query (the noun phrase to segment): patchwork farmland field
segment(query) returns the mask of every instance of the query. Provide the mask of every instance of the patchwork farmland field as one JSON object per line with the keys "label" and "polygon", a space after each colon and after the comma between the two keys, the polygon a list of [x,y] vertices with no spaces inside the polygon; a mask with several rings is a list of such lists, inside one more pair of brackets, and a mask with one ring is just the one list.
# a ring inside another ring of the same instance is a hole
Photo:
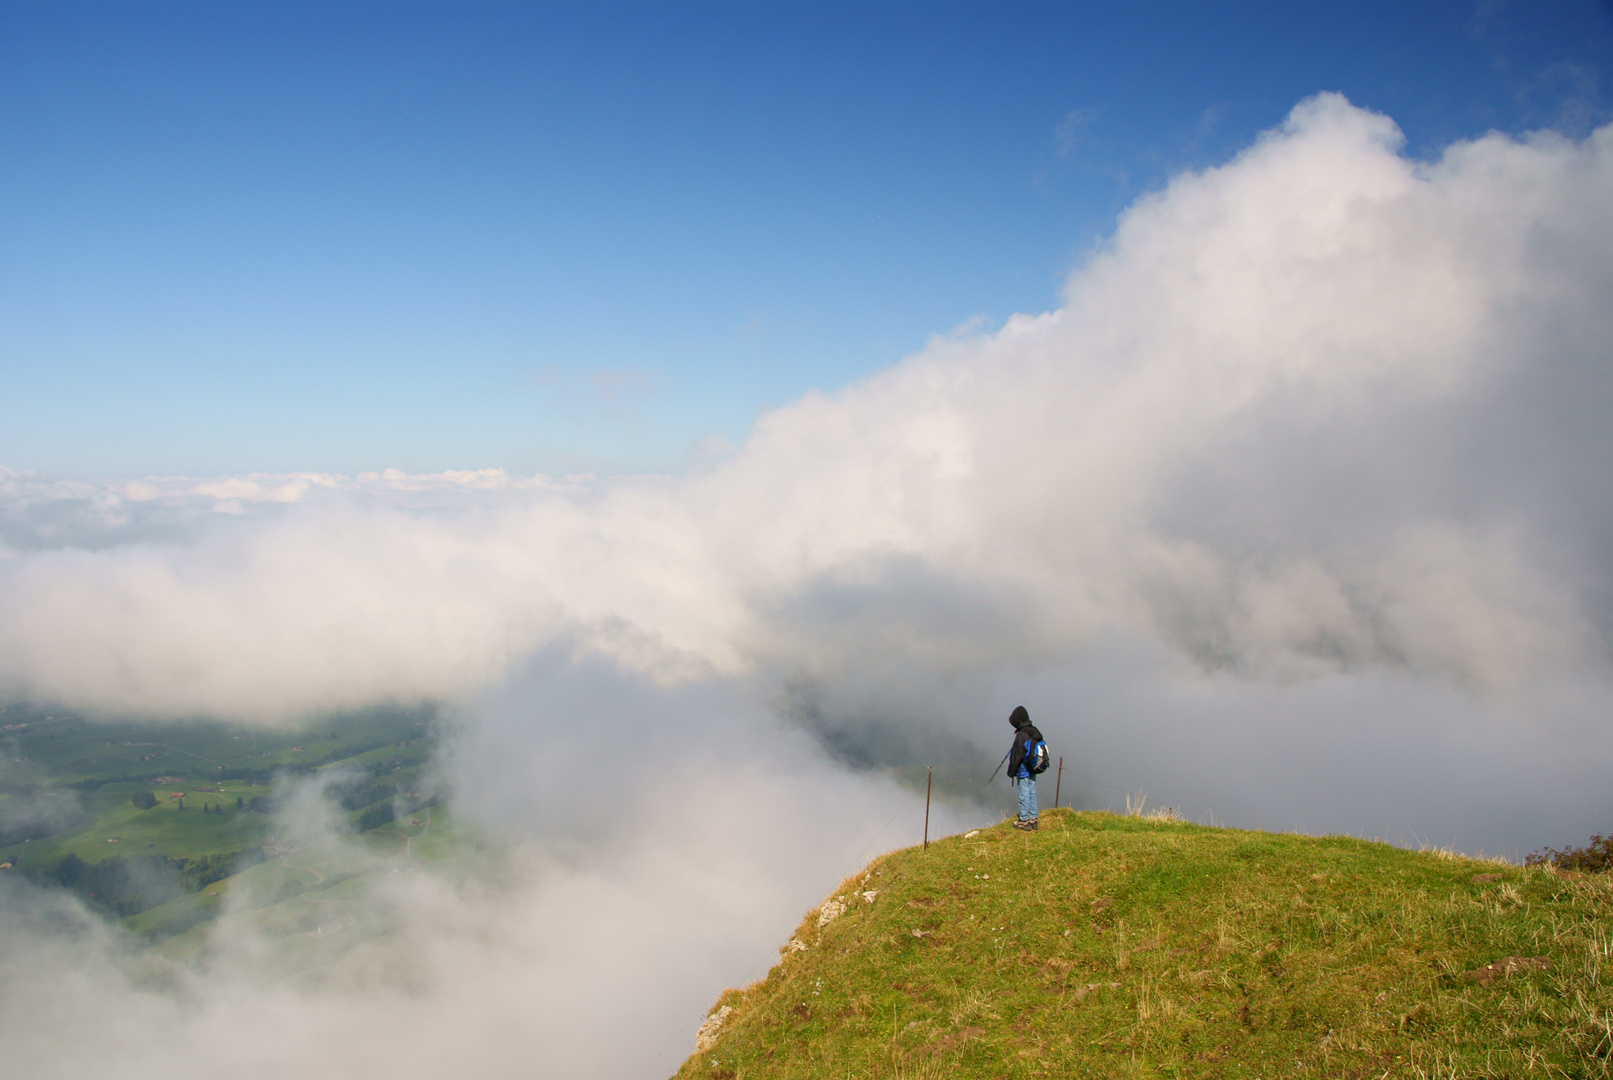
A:
{"label": "patchwork farmland field", "polygon": [[[221,919],[277,940],[311,934],[326,962],[335,942],[341,951],[384,930],[363,893],[366,880],[404,873],[427,861],[441,864],[469,851],[425,768],[438,735],[432,710],[376,709],[329,718],[299,732],[249,731],[212,724],[103,723],[65,714],[13,706],[0,712],[0,871],[73,892],[89,907],[121,923],[136,939],[181,953],[203,947],[209,924]],[[310,950],[285,946],[288,962]]]}

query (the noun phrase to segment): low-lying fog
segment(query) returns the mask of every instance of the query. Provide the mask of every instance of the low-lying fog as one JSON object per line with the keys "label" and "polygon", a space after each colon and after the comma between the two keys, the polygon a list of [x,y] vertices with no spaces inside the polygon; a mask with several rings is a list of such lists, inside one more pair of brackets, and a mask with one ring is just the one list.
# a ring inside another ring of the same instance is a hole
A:
{"label": "low-lying fog", "polygon": [[[274,976],[259,942],[223,930],[207,962],[159,963],[59,898],[0,881],[0,1043],[19,1076],[150,1075],[206,1065],[236,1076],[666,1075],[692,1047],[694,1026],[722,986],[761,976],[803,911],[869,854],[917,840],[922,806],[887,766],[997,762],[1012,705],[1024,703],[1067,765],[1065,801],[1103,807],[1141,790],[1197,819],[1521,854],[1608,830],[1613,446],[1613,127],[1585,138],[1487,136],[1426,162],[1403,158],[1393,122],[1322,94],[1226,166],[1181,177],[1126,211],[1112,240],[1069,279],[1060,309],[940,338],[892,370],[769,413],[735,453],[694,476],[548,479],[477,473],[156,478],[91,484],[0,472],[0,682],[11,694],[101,715],[207,715],[261,726],[380,701],[440,701],[457,720],[440,765],[460,813],[509,844],[509,866],[486,882],[415,872],[383,885],[398,931],[370,968],[316,983]],[[983,802],[949,800],[934,827],[946,832],[1007,809],[1000,780]]]}

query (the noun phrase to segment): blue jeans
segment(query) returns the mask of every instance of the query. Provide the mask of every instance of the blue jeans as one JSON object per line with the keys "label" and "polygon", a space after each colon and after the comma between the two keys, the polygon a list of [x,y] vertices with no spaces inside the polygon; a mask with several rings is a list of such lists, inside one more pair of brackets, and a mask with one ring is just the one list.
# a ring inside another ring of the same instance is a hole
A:
{"label": "blue jeans", "polygon": [[1018,817],[1020,821],[1036,820],[1038,815],[1036,788],[1036,779],[1032,777],[1024,777],[1015,779],[1018,798]]}

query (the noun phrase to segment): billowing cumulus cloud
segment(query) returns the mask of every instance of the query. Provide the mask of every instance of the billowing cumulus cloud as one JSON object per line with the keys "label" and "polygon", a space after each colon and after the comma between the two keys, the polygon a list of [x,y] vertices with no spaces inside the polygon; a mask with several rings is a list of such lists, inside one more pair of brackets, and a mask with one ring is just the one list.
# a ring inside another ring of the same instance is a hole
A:
{"label": "billowing cumulus cloud", "polygon": [[1013,318],[997,332],[936,341],[906,362],[833,395],[814,395],[764,416],[744,448],[701,476],[551,482],[492,473],[147,480],[97,487],[7,478],[7,558],[0,566],[0,673],[10,688],[87,709],[275,718],[387,696],[461,698],[541,647],[602,654],[665,681],[792,668],[820,675],[900,660],[956,666],[1072,657],[1107,632],[1155,640],[1203,667],[1290,680],[1386,666],[1493,689],[1559,671],[1600,670],[1606,658],[1607,485],[1599,407],[1608,403],[1604,342],[1613,337],[1613,135],[1478,139],[1425,164],[1401,157],[1393,122],[1324,94],[1226,166],[1181,177],[1126,212],[1110,244],[1070,279],[1059,311]]}
{"label": "billowing cumulus cloud", "polygon": [[[1613,554],[1613,370],[1613,127],[1584,138],[1485,136],[1424,162],[1405,157],[1392,121],[1321,94],[1225,166],[1180,176],[1124,213],[1110,242],[1069,278],[1059,309],[941,338],[887,372],[768,413],[736,451],[685,477],[525,478],[499,472],[167,478],[88,484],[0,473],[0,683],[6,691],[102,714],[209,715],[265,724],[382,700],[449,702],[462,724],[443,765],[465,813],[510,832],[531,873],[492,898],[400,891],[428,1002],[454,1000],[463,1033],[383,1060],[398,1076],[429,1072],[489,1045],[512,1000],[546,1000],[557,1076],[667,1067],[664,1059],[590,1060],[592,1003],[625,1001],[611,1022],[670,1032],[755,961],[897,814],[880,846],[913,837],[898,790],[876,766],[996,758],[1008,708],[1023,700],[1070,763],[1066,798],[1101,806],[1133,790],[1233,824],[1352,832],[1516,852],[1605,831]],[[187,1014],[182,990],[136,994],[151,1016],[181,1015],[200,1042],[239,1025],[252,998],[246,982]],[[67,1017],[74,979],[123,963],[111,949],[52,953],[63,976],[23,1002],[41,1031]],[[620,732],[656,767],[615,770],[604,792],[582,766],[600,731]],[[381,1005],[320,1006],[368,1031],[387,1031]],[[578,944],[632,926],[607,966]],[[111,1039],[79,1046],[83,1068],[110,1054]]]}

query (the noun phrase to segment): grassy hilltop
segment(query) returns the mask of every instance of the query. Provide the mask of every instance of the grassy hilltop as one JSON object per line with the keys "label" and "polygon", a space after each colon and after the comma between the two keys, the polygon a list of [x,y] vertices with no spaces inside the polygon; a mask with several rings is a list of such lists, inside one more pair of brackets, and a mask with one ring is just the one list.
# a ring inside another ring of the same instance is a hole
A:
{"label": "grassy hilltop", "polygon": [[682,1080],[856,1077],[1442,1077],[1609,1076],[1613,1047],[1613,882],[1607,874],[1583,876],[1406,850],[1357,839],[1273,834],[1067,810],[1043,813],[1040,833],[1020,833],[1005,824],[888,855],[847,881],[805,919],[764,980],[721,995],[697,1051],[676,1074]]}

